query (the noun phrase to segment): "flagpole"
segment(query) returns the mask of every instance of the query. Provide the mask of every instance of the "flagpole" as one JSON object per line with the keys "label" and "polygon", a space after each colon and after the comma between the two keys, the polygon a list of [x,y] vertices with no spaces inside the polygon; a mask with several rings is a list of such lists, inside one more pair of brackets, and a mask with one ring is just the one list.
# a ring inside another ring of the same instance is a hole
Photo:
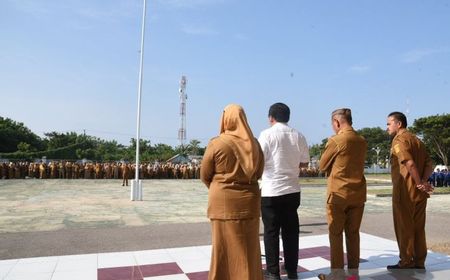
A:
{"label": "flagpole", "polygon": [[146,0],[143,0],[143,14],[141,38],[140,58],[139,81],[138,91],[137,112],[137,116],[136,139],[136,162],[135,175],[135,179],[132,183],[131,190],[131,201],[138,200],[142,200],[142,185],[139,179],[139,160],[140,138],[141,109],[142,84],[143,78],[143,71],[144,49],[145,28],[146,8]]}

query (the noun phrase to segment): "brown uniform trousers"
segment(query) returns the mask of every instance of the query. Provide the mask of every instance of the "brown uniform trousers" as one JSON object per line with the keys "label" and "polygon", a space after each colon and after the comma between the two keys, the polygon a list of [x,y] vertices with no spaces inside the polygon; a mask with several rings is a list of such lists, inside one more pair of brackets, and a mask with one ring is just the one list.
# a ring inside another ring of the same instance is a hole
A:
{"label": "brown uniform trousers", "polygon": [[400,253],[400,260],[399,265],[402,267],[424,267],[427,251],[425,229],[426,209],[428,194],[416,188],[416,184],[413,180],[403,163],[409,160],[413,160],[422,179],[426,169],[431,167],[432,162],[427,153],[424,145],[416,136],[405,129],[401,129],[393,139],[391,151],[391,174],[393,185],[393,197],[392,195],[394,228]]}
{"label": "brown uniform trousers", "polygon": [[355,269],[359,267],[360,245],[359,231],[366,199],[366,183],[364,175],[364,164],[367,148],[367,144],[364,138],[358,135],[352,128],[343,129],[336,135],[330,138],[320,160],[320,169],[327,172],[328,176],[327,189],[327,217],[329,229],[329,234],[331,261],[331,269],[344,269],[343,234],[345,230],[345,235],[347,251],[348,269]]}

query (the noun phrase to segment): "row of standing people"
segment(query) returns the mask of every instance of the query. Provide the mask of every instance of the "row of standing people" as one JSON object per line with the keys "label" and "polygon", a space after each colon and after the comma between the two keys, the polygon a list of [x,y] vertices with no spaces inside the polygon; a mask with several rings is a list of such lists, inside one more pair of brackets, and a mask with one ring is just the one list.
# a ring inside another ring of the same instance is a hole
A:
{"label": "row of standing people", "polygon": [[[28,178],[51,179],[123,179],[126,172],[128,179],[133,179],[135,175],[135,164],[111,162],[101,163],[81,163],[69,161],[52,161],[48,163],[36,162],[38,163],[23,161],[18,162],[0,163],[0,179],[23,179]],[[171,163],[144,163],[140,165],[139,175],[141,179],[199,179],[200,169],[200,163],[177,164]],[[324,175],[316,168],[301,168],[299,172],[299,177],[317,177]],[[129,170],[125,172],[127,166]]]}
{"label": "row of standing people", "polygon": [[435,187],[446,187],[450,186],[450,172],[446,169],[444,169],[440,170],[439,168],[431,174],[428,180],[428,182],[434,186]]}
{"label": "row of standing people", "polygon": [[[209,141],[202,163],[201,179],[208,188],[208,204],[207,215],[211,222],[212,238],[211,264],[208,279],[280,280],[280,232],[283,242],[284,264],[288,279],[298,279],[299,221],[297,211],[300,204],[300,187],[297,179],[298,168],[306,165],[309,157],[305,136],[287,125],[290,117],[290,108],[282,103],[274,103],[268,111],[270,127],[261,133],[258,139],[254,138],[242,107],[232,104],[225,107],[221,119],[220,135]],[[319,275],[319,279],[345,279],[343,244],[343,231],[347,248],[347,269],[357,279],[359,266],[360,242],[359,231],[363,214],[367,189],[364,173],[364,162],[367,151],[367,141],[352,128],[351,109],[337,109],[332,113],[331,122],[335,135],[330,137],[320,160],[320,169],[328,174],[326,203],[332,273]],[[393,192],[393,208],[394,228],[400,253],[398,263],[386,268],[390,270],[409,268],[424,269],[426,255],[425,224],[426,201],[433,188],[426,181],[432,170],[431,161],[422,142],[406,129],[407,123],[405,115],[399,112],[392,112],[387,119],[387,131],[393,139],[391,153]],[[259,237],[259,222],[260,212],[264,226],[264,241],[266,269],[262,271]],[[260,187],[257,181],[262,178]]]}
{"label": "row of standing people", "polygon": [[[124,179],[126,173],[126,179],[133,179],[135,175],[136,164],[111,162],[101,163],[80,163],[69,161],[52,161],[48,163],[42,162],[35,163],[31,162],[22,161],[18,162],[0,163],[0,179],[23,179],[28,178],[51,179]],[[192,163],[188,164],[161,163],[144,163],[140,164],[139,175],[140,179],[199,179],[200,170],[200,165]]]}

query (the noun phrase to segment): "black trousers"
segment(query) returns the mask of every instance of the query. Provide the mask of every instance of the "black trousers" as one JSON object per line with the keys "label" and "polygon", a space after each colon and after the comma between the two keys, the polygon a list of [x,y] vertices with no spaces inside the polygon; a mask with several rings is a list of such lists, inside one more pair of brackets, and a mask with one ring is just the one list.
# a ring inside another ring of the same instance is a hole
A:
{"label": "black trousers", "polygon": [[298,263],[299,233],[299,220],[297,210],[300,205],[300,193],[294,193],[275,197],[262,197],[261,206],[262,219],[264,224],[264,239],[266,263],[267,271],[272,273],[279,274],[280,270],[279,265],[279,241],[280,229],[283,242],[283,246],[285,265],[286,270],[289,271],[296,272]]}

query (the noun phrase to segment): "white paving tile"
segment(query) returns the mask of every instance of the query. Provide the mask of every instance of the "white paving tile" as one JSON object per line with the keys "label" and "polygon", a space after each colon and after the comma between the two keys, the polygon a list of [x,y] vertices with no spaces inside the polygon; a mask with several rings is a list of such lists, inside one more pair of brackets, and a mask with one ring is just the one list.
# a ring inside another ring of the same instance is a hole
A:
{"label": "white paving tile", "polygon": [[98,268],[118,267],[129,266],[133,266],[137,264],[134,256],[132,252],[121,252],[117,253],[106,253],[98,254]]}
{"label": "white paving tile", "polygon": [[152,277],[147,277],[143,279],[145,280],[189,280],[189,278],[184,274],[175,274],[177,275],[162,276]]}
{"label": "white paving tile", "polygon": [[[375,268],[373,269],[368,269],[360,270],[359,275],[361,279],[373,279],[370,277],[374,277],[389,274],[389,272],[384,268]],[[381,278],[384,279],[386,278]],[[415,279],[410,279],[413,280]],[[392,280],[394,280],[393,278]]]}
{"label": "white paving tile", "polygon": [[8,274],[4,280],[31,280],[29,279],[36,280],[51,280],[51,279],[53,272],[49,272],[43,273],[44,272],[38,273],[29,272],[25,271],[20,271],[22,272],[17,272],[13,274]]}
{"label": "white paving tile", "polygon": [[55,269],[56,265],[56,259],[49,261],[35,262],[31,263],[25,262],[21,262],[22,260],[19,261],[11,270],[8,276],[14,274],[19,274],[25,271],[31,273],[53,273]]}
{"label": "white paving tile", "polygon": [[319,257],[315,257],[311,258],[299,259],[299,265],[310,271],[316,270],[318,269],[327,268],[330,266],[330,262],[327,260],[323,258]]}
{"label": "white paving tile", "polygon": [[426,261],[426,266],[428,266],[443,263],[450,263],[450,256],[445,255],[437,253],[434,253],[430,251],[429,250]]}
{"label": "white paving tile", "polygon": [[97,268],[97,258],[88,257],[86,258],[75,258],[71,257],[67,258],[62,257],[58,262],[55,269],[55,272],[71,272],[81,270],[96,270]]}
{"label": "white paving tile", "polygon": [[60,256],[58,259],[58,261],[65,260],[90,260],[97,261],[98,255],[99,254],[83,254],[79,255],[72,255]]}
{"label": "white paving tile", "polygon": [[0,265],[8,265],[15,264],[17,263],[19,259],[9,259],[7,260],[0,260]]}
{"label": "white paving tile", "polygon": [[89,269],[80,269],[76,271],[55,271],[51,279],[52,280],[97,280],[97,268],[93,269],[91,268]]}
{"label": "white paving tile", "polygon": [[329,242],[328,235],[315,235],[317,236],[312,236],[300,237],[299,242],[299,248],[302,249],[313,247],[325,246],[329,246]]}
{"label": "white paving tile", "polygon": [[134,256],[138,265],[154,264],[161,263],[166,263],[175,262],[175,261],[166,249],[157,249],[159,250],[154,250],[140,251],[134,252]]}
{"label": "white paving tile", "polygon": [[15,265],[17,261],[15,262],[10,262],[0,263],[0,279],[2,279],[6,277],[7,275],[12,269]]}
{"label": "white paving tile", "polygon": [[389,259],[390,262],[393,259],[397,259],[398,262],[398,252],[393,251],[389,250],[382,250],[382,248],[381,248],[377,250],[363,250],[365,249],[360,250],[360,258],[368,260],[368,261],[381,262],[385,264],[384,260]]}
{"label": "white paving tile", "polygon": [[182,260],[177,262],[178,266],[182,269],[183,272],[188,273],[195,272],[208,271],[210,267],[210,259],[208,258],[201,258],[203,259],[189,260]]}
{"label": "white paving tile", "polygon": [[[450,271],[450,262],[446,262],[448,263],[442,263],[434,265],[433,265],[427,267],[427,271]],[[450,277],[448,278],[449,280],[450,278]]]}
{"label": "white paving tile", "polygon": [[35,263],[52,262],[56,264],[56,261],[57,263],[59,257],[57,256],[53,256],[49,257],[41,257],[27,258],[19,259],[18,265],[19,264],[26,264]]}
{"label": "white paving tile", "polygon": [[[210,245],[206,246],[198,246],[198,249],[204,253],[207,258],[211,258],[212,248],[212,246]],[[262,244],[263,247],[263,242],[261,242]]]}
{"label": "white paving tile", "polygon": [[167,249],[167,250],[169,254],[175,261],[190,260],[199,260],[207,257],[203,252],[202,250],[197,247],[184,247],[180,248],[173,248]]}
{"label": "white paving tile", "polygon": [[360,263],[359,268],[361,270],[365,270],[372,269],[383,268],[384,270],[385,266],[382,266],[372,262],[362,262],[364,263]]}

